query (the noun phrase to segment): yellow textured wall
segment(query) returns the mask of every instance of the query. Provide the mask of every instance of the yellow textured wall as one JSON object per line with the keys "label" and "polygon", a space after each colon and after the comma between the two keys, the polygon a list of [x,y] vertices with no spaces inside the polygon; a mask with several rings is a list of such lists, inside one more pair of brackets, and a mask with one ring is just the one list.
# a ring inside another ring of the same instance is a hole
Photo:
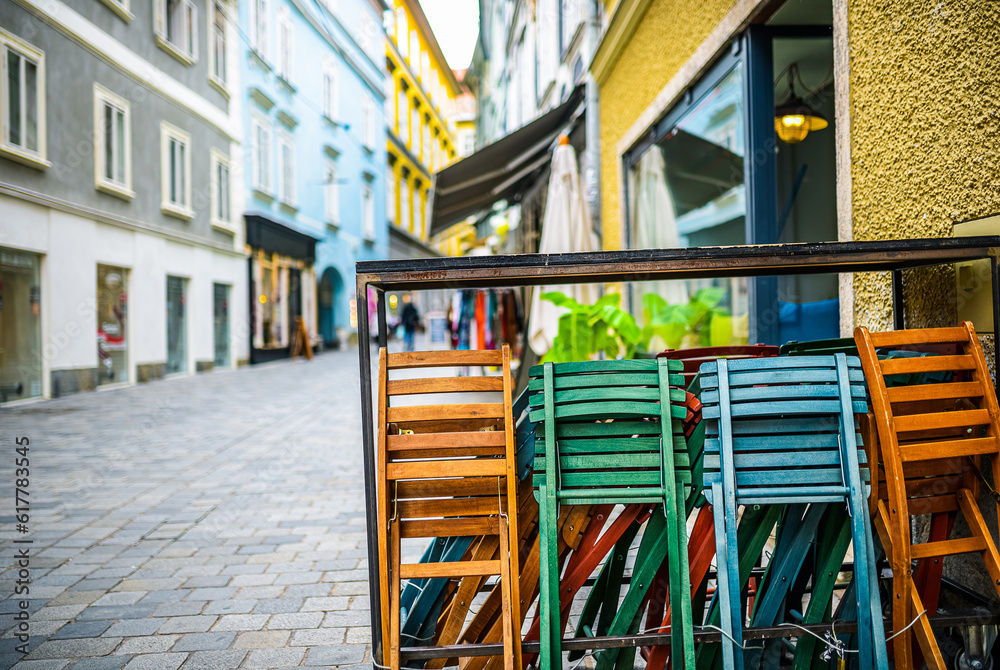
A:
{"label": "yellow textured wall", "polygon": [[[1000,8],[997,3],[974,0],[850,0],[848,14],[850,49],[851,155],[853,234],[856,240],[951,236],[953,223],[1000,212]],[[954,281],[951,268],[906,272],[904,276],[907,327],[955,324]],[[891,282],[887,274],[855,274],[855,323],[873,328],[891,327]]]}
{"label": "yellow textured wall", "polygon": [[618,169],[617,143],[639,116],[653,101],[655,97],[733,7],[735,0],[654,0],[641,24],[600,90],[602,223],[603,245],[605,249],[620,249],[621,216]]}

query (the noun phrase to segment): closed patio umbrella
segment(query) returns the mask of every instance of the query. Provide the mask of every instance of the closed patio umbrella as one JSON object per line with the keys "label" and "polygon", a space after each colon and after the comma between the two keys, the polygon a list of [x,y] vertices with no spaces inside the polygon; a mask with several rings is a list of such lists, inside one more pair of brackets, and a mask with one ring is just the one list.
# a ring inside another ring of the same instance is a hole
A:
{"label": "closed patio umbrella", "polygon": [[[597,243],[591,227],[589,208],[581,187],[575,152],[564,135],[553,154],[540,242],[539,253],[589,252],[597,250]],[[536,288],[532,296],[528,334],[529,345],[536,354],[542,355],[549,350],[558,331],[558,319],[565,310],[539,297],[546,292],[558,290],[585,305],[597,301],[598,295],[596,287],[590,284]]]}

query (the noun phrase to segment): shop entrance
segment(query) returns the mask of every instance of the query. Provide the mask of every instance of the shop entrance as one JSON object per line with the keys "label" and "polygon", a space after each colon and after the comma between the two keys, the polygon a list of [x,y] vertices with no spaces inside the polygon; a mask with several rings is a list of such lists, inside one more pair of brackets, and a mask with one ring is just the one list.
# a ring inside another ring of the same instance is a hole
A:
{"label": "shop entrance", "polygon": [[179,277],[167,276],[167,349],[166,374],[187,372],[186,292],[186,280]]}
{"label": "shop entrance", "polygon": [[230,289],[229,285],[215,283],[214,288],[213,304],[214,320],[213,324],[214,336],[214,368],[224,368],[230,366],[229,329],[229,295]]}
{"label": "shop entrance", "polygon": [[129,381],[127,326],[127,269],[102,265],[97,265],[97,319],[98,385],[125,382]]}
{"label": "shop entrance", "polygon": [[42,396],[42,357],[40,327],[40,304],[39,255],[8,249],[0,249],[0,401]]}
{"label": "shop entrance", "polygon": [[318,288],[318,304],[319,330],[325,347],[330,348],[339,346],[337,331],[337,325],[336,305],[340,302],[343,291],[343,282],[341,276],[335,268],[329,266],[323,273]]}

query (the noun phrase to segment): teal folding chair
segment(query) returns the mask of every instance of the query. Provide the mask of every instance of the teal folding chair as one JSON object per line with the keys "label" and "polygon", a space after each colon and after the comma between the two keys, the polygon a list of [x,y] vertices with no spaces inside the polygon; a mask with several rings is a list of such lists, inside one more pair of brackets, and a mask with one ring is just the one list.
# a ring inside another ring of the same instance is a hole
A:
{"label": "teal folding chair", "polygon": [[[608,634],[625,634],[633,625],[649,586],[664,557],[670,561],[671,602],[680,603],[676,623],[672,628],[672,644],[679,667],[694,667],[694,655],[690,589],[688,574],[685,501],[692,489],[691,467],[681,421],[687,414],[679,361],[655,360],[601,361],[539,365],[529,370],[530,420],[536,423],[534,480],[540,504],[540,571],[541,669],[562,668],[559,585],[556,526],[560,504],[627,504],[654,503],[663,507],[649,518],[642,541],[649,559],[636,566],[628,592],[608,627]],[[619,650],[606,650],[598,654],[598,668],[619,665]]]}
{"label": "teal folding chair", "polygon": [[[854,414],[867,412],[865,381],[858,358],[839,353],[832,356],[781,357],[705,363],[701,369],[703,415],[706,425],[704,490],[714,507],[718,574],[717,589],[722,615],[724,665],[727,670],[744,669],[743,629],[744,615],[739,597],[740,582],[736,519],[739,506],[772,505],[810,506],[790,515],[781,533],[788,536],[781,554],[774,553],[767,580],[772,584],[792,581],[802,562],[795,552],[805,552],[816,536],[819,516],[827,504],[847,504],[855,553],[855,592],[858,604],[859,651],[862,667],[888,668],[866,495],[867,469]],[[779,613],[781,590],[769,599],[766,592],[754,615],[770,607],[772,621]],[[750,660],[760,660],[755,651]]]}

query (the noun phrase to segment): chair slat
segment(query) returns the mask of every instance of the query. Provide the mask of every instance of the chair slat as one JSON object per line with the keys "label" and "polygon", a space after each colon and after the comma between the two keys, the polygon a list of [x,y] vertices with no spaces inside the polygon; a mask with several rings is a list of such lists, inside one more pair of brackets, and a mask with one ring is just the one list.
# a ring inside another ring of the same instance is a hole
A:
{"label": "chair slat", "polygon": [[487,576],[500,574],[500,561],[494,560],[492,561],[463,561],[447,563],[427,563],[405,564],[400,567],[400,579],[424,579],[442,577]]}
{"label": "chair slat", "polygon": [[423,450],[446,449],[461,447],[505,447],[505,433],[501,431],[476,431],[474,432],[442,433],[419,433],[387,436],[387,447],[390,452],[401,450]]}
{"label": "chair slat", "polygon": [[466,376],[464,377],[440,377],[396,380],[389,380],[387,387],[388,396],[393,396],[417,394],[456,393],[465,392],[503,392],[503,378],[496,376]]}
{"label": "chair slat", "polygon": [[505,415],[504,403],[465,403],[465,404],[389,407],[387,414],[389,423],[400,423],[443,419],[454,420],[477,419],[503,419]]}
{"label": "chair slat", "polygon": [[495,367],[503,365],[503,356],[501,350],[469,350],[467,351],[431,351],[396,353],[389,353],[387,357],[387,369],[392,370],[419,368],[485,366]]}
{"label": "chair slat", "polygon": [[498,517],[468,517],[470,518],[405,520],[399,522],[401,538],[456,537],[495,535],[499,533],[499,522]]}
{"label": "chair slat", "polygon": [[894,419],[894,425],[897,431],[903,432],[961,427],[972,427],[990,424],[991,419],[988,410],[971,410],[926,414],[918,414],[898,416]]}
{"label": "chair slat", "polygon": [[952,383],[917,384],[912,385],[891,387],[887,389],[887,395],[890,403],[897,403],[949,399],[982,397],[985,392],[985,386],[979,382],[954,382]]}
{"label": "chair slat", "polygon": [[884,376],[946,371],[972,370],[976,368],[975,359],[970,355],[955,355],[953,356],[931,356],[887,359],[880,361],[881,372]]}
{"label": "chair slat", "polygon": [[903,462],[924,461],[939,458],[946,458],[958,455],[965,455],[969,456],[989,454],[996,452],[996,438],[971,438],[964,439],[900,445],[900,455]]}
{"label": "chair slat", "polygon": [[895,348],[910,345],[917,345],[962,342],[967,336],[965,329],[960,327],[952,327],[950,328],[917,329],[877,332],[870,333],[870,339],[876,348]]}
{"label": "chair slat", "polygon": [[502,496],[495,494],[479,497],[434,499],[420,500],[407,500],[401,499],[397,501],[395,511],[402,518],[410,519],[444,517],[471,517],[495,515],[500,513],[500,501]]}

